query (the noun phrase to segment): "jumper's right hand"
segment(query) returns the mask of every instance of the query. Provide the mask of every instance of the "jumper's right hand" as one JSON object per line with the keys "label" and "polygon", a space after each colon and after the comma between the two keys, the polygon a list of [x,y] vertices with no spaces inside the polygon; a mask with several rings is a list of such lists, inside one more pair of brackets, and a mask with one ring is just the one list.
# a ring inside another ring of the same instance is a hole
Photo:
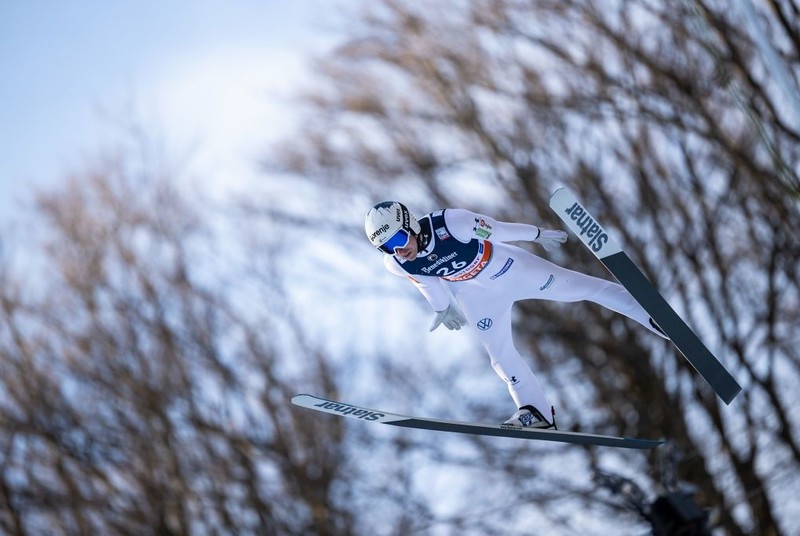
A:
{"label": "jumper's right hand", "polygon": [[446,310],[436,312],[433,321],[429,330],[431,332],[438,328],[442,323],[450,330],[460,330],[466,323],[466,319],[456,304],[450,304]]}

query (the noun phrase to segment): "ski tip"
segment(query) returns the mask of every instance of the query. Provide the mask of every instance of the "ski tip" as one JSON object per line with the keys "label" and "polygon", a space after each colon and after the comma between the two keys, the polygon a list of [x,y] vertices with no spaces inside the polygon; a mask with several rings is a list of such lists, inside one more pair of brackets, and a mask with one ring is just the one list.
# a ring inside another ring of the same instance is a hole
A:
{"label": "ski tip", "polygon": [[570,195],[572,197],[570,190],[564,186],[560,186],[554,190],[550,197],[549,201],[551,208],[556,201],[562,196],[566,195]]}
{"label": "ski tip", "polygon": [[314,400],[319,398],[315,396],[308,394],[302,393],[294,395],[291,399],[292,404],[300,406],[304,406],[310,400]]}

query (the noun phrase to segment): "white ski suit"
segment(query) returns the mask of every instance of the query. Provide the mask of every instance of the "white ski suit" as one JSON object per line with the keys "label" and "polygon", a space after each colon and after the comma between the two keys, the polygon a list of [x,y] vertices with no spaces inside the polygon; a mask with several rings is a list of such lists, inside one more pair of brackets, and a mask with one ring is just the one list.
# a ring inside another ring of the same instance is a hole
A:
{"label": "white ski suit", "polygon": [[430,238],[413,262],[394,255],[384,255],[385,266],[391,273],[409,278],[435,311],[446,310],[450,303],[448,288],[459,304],[469,325],[489,353],[493,369],[506,383],[517,408],[531,404],[545,416],[548,412],[549,404],[536,377],[513,343],[511,310],[516,300],[537,299],[565,302],[588,300],[633,319],[660,336],[649,324],[649,316],[622,285],[566,269],[506,242],[536,240],[542,231],[534,225],[500,222],[488,216],[461,209],[445,209],[427,215],[419,220],[422,230],[420,234]]}

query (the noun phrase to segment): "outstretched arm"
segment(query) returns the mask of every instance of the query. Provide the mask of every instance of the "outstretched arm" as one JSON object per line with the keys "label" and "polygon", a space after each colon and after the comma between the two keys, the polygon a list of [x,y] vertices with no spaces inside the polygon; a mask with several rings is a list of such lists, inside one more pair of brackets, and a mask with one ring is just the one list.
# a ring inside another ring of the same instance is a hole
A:
{"label": "outstretched arm", "polygon": [[465,241],[475,238],[480,238],[497,242],[531,241],[541,244],[547,251],[551,251],[567,241],[568,234],[564,231],[542,229],[534,225],[520,223],[502,222],[488,216],[462,209],[448,209],[445,213],[445,217],[448,227],[458,239]]}
{"label": "outstretched arm", "polygon": [[405,277],[412,282],[417,289],[431,306],[434,311],[441,311],[447,309],[450,302],[449,292],[440,278],[431,276],[410,275],[399,267],[399,266],[392,256],[386,255],[384,258],[384,264],[388,271],[396,275]]}

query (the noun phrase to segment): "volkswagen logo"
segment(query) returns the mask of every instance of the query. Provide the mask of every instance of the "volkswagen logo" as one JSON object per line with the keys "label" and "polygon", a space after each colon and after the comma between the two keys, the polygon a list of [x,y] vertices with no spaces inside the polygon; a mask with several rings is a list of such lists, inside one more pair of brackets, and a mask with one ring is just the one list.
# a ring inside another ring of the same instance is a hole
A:
{"label": "volkswagen logo", "polygon": [[487,330],[492,326],[493,322],[490,318],[484,318],[480,320],[479,320],[477,324],[478,329],[483,330],[483,331]]}

